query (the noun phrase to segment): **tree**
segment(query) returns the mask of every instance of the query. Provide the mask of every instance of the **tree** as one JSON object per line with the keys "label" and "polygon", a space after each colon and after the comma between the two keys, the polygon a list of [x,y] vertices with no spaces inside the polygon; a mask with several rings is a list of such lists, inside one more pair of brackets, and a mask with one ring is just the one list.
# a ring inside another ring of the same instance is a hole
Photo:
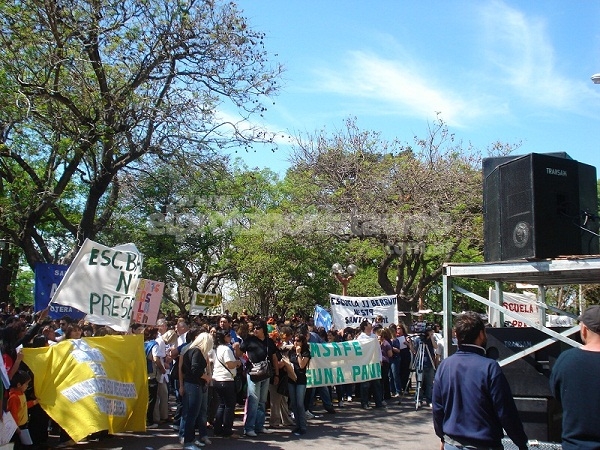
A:
{"label": "tree", "polygon": [[[0,236],[22,249],[31,268],[38,262],[70,262],[85,239],[93,239],[107,226],[118,203],[121,183],[137,165],[164,161],[184,167],[201,165],[227,146],[245,147],[257,141],[268,142],[271,136],[249,124],[249,119],[265,112],[264,102],[277,91],[277,79],[281,72],[280,65],[270,66],[263,45],[263,33],[252,31],[234,4],[208,0],[151,0],[145,1],[81,0],[49,2],[38,0],[0,2],[0,128],[2,132],[0,144]],[[233,109],[239,118],[226,118]]]}
{"label": "tree", "polygon": [[163,299],[174,304],[182,314],[189,310],[191,292],[219,292],[224,279],[231,276],[232,270],[226,256],[229,252],[235,228],[225,225],[232,207],[221,201],[229,197],[220,195],[232,184],[232,177],[225,160],[221,161],[214,159],[210,164],[183,174],[164,163],[138,170],[136,177],[128,177],[122,181],[122,193],[117,210],[113,215],[110,224],[99,235],[104,241],[119,243],[133,241],[144,256],[144,277],[165,282],[166,286]]}
{"label": "tree", "polygon": [[324,132],[305,137],[298,137],[292,159],[293,166],[288,175],[300,186],[303,197],[297,200],[310,209],[315,209],[328,218],[331,234],[344,241],[359,239],[375,242],[384,252],[378,261],[377,274],[378,283],[385,294],[398,294],[399,310],[414,310],[425,297],[428,289],[441,275],[442,263],[458,258],[461,247],[482,250],[482,223],[480,157],[473,148],[462,148],[462,143],[456,143],[443,120],[439,117],[429,128],[427,138],[414,137],[414,146],[381,140],[379,134],[360,130],[352,118],[347,121],[344,129],[329,136]]}

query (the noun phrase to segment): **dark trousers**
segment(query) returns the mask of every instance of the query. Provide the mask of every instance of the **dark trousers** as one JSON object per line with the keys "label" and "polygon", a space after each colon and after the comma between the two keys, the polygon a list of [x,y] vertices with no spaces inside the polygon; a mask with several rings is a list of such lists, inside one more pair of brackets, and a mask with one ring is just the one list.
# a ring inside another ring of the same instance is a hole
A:
{"label": "dark trousers", "polygon": [[175,402],[176,410],[173,417],[174,423],[179,424],[180,418],[181,420],[182,404],[182,399],[179,390],[180,385],[179,380],[176,378],[172,380],[173,388],[175,398]]}
{"label": "dark trousers", "polygon": [[389,374],[390,366],[389,362],[382,361],[381,366],[381,382],[383,393],[383,400],[389,400],[391,397],[390,385]]}
{"label": "dark trousers", "polygon": [[48,439],[48,433],[49,417],[39,404],[37,404],[30,408],[29,409],[29,429],[33,444],[38,445],[47,443]]}
{"label": "dark trousers", "polygon": [[148,379],[149,400],[148,404],[147,417],[146,421],[148,425],[153,423],[153,414],[155,406],[157,399],[158,385],[158,381],[154,378],[152,379]]}
{"label": "dark trousers", "polygon": [[399,368],[400,376],[400,383],[403,390],[406,389],[410,379],[410,369],[412,357],[409,349],[401,349],[400,370]]}
{"label": "dark trousers", "polygon": [[230,436],[233,432],[233,427],[236,402],[235,381],[213,381],[214,389],[217,399],[218,404],[215,417],[214,426],[214,431],[216,435]]}
{"label": "dark trousers", "polygon": [[360,388],[361,406],[367,406],[370,398],[371,392],[372,391],[376,407],[382,407],[382,393],[381,380],[377,379],[372,380],[360,383]]}

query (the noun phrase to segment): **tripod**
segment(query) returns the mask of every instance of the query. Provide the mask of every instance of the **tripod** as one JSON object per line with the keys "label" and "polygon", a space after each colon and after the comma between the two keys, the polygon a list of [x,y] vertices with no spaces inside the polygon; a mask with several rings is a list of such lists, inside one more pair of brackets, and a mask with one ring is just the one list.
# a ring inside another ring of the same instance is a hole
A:
{"label": "tripod", "polygon": [[[426,343],[421,339],[419,339],[417,349],[412,356],[411,367],[410,365],[411,375],[414,371],[416,384],[415,389],[415,411],[419,408],[421,401],[423,378],[425,356],[426,352],[435,370],[434,360],[430,350]],[[412,374],[405,387],[404,392],[409,392],[409,387],[411,383]],[[401,404],[401,400],[397,403]]]}

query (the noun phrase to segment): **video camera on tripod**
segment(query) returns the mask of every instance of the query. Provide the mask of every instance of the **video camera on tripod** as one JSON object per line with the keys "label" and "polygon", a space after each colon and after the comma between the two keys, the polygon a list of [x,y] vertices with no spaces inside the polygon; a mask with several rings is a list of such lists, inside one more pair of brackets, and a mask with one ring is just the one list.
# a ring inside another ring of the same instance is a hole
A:
{"label": "video camera on tripod", "polygon": [[[434,372],[435,370],[435,355],[433,350],[434,334],[433,328],[425,326],[421,332],[407,336],[407,341],[411,349],[412,359],[410,369],[415,376],[415,409],[418,409],[421,403],[423,392],[423,386],[425,382],[432,383],[432,380],[424,380],[424,366],[430,364]],[[412,376],[411,376],[405,388],[405,392],[408,392]],[[428,341],[433,344],[428,346]]]}

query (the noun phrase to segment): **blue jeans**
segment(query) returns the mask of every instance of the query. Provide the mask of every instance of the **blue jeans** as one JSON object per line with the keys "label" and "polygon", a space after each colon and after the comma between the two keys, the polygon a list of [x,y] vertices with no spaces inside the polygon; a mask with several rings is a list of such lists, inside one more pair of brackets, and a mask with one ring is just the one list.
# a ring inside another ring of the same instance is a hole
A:
{"label": "blue jeans", "polygon": [[328,387],[324,386],[312,388],[307,389],[305,396],[304,404],[305,410],[313,411],[314,404],[314,400],[317,393],[318,393],[321,399],[322,403],[325,408],[333,408],[330,392]]}
{"label": "blue jeans", "polygon": [[421,400],[431,404],[432,400],[432,392],[435,373],[433,366],[429,365],[424,365],[422,374],[421,391]]}
{"label": "blue jeans", "polygon": [[247,386],[246,413],[244,428],[245,432],[253,431],[258,432],[262,431],[264,428],[266,412],[266,403],[268,394],[269,378],[255,383],[251,380],[249,375],[247,375],[248,387]]}
{"label": "blue jeans", "polygon": [[400,394],[404,388],[402,385],[400,378],[400,357],[396,358],[392,358],[390,361],[390,369],[389,373],[390,385],[390,389],[393,394]]}
{"label": "blue jeans", "polygon": [[296,422],[296,429],[302,431],[306,431],[307,427],[307,422],[305,414],[304,402],[306,391],[306,384],[296,384],[290,382],[288,386],[289,392],[289,397]]}
{"label": "blue jeans", "polygon": [[[207,436],[206,422],[207,414],[208,391],[205,385],[184,382],[184,394],[182,400],[182,413],[180,426],[180,435],[183,436],[185,444],[194,442],[195,438],[195,428],[199,427],[199,438]],[[181,430],[184,430],[182,435]]]}

